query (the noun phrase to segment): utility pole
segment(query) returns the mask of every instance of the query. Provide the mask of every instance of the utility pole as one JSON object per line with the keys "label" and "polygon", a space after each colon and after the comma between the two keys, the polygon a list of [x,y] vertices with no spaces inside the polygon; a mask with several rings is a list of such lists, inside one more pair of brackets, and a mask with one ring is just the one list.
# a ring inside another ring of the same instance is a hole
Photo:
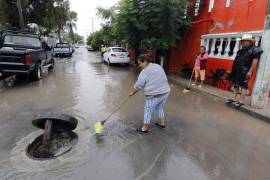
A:
{"label": "utility pole", "polygon": [[19,15],[20,28],[23,29],[25,28],[24,23],[23,15],[22,11],[21,0],[17,0],[18,15]]}
{"label": "utility pole", "polygon": [[91,18],[92,22],[92,33],[94,33],[94,22],[93,24],[94,18]]}
{"label": "utility pole", "polygon": [[251,99],[251,106],[254,108],[261,108],[259,109],[265,108],[266,105],[268,100],[270,87],[270,40],[269,42],[270,36],[270,0],[268,0],[268,4],[266,16],[265,25],[262,37],[262,47],[264,51],[262,55],[259,63],[259,67],[257,73],[255,84],[253,91],[253,93]]}

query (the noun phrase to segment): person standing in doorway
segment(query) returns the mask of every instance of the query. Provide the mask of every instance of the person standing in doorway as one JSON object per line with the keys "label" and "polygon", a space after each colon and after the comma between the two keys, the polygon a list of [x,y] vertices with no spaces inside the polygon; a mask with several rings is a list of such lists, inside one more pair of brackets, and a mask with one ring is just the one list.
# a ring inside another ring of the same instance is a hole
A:
{"label": "person standing in doorway", "polygon": [[138,57],[138,65],[142,70],[134,87],[129,94],[129,96],[135,95],[139,90],[143,90],[146,97],[146,101],[144,111],[144,124],[142,128],[137,128],[136,131],[143,133],[148,133],[149,128],[149,124],[150,124],[153,111],[156,111],[160,121],[154,124],[163,130],[165,127],[165,116],[163,108],[166,103],[168,98],[170,94],[170,87],[165,73],[162,67],[157,64],[151,63],[151,59],[147,54],[143,54]]}
{"label": "person standing in doorway", "polygon": [[198,80],[200,77],[200,83],[198,87],[201,88],[202,88],[203,82],[204,84],[206,69],[206,62],[208,58],[208,53],[206,51],[206,47],[204,46],[200,46],[200,51],[197,56],[195,62],[194,70],[195,74],[195,81],[192,85],[192,86],[196,86],[198,84]]}
{"label": "person standing in doorway", "polygon": [[[232,70],[228,78],[232,83],[234,86],[235,92],[234,99],[230,99],[225,102],[230,103],[232,103],[238,108],[244,105],[245,98],[247,93],[248,85],[249,81],[257,67],[258,62],[261,54],[262,54],[263,50],[259,47],[255,46],[253,37],[249,34],[244,34],[241,39],[240,41],[242,48],[238,51],[232,67]],[[239,101],[237,98],[239,93],[241,94],[240,99]]]}

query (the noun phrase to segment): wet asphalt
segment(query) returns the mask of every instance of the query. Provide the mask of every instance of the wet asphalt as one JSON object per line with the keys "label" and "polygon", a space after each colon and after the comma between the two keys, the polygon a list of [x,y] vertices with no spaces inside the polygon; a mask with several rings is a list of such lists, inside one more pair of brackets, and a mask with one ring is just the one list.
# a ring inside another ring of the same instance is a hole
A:
{"label": "wet asphalt", "polygon": [[[71,59],[63,58],[56,60],[56,67],[53,73],[44,72],[42,80],[38,82],[19,80],[9,87],[6,83],[0,81],[0,179],[15,179],[52,180],[56,179],[101,180],[196,180],[270,180],[270,125],[227,106],[223,102],[219,102],[194,92],[186,94],[181,93],[182,87],[171,84],[172,92],[165,109],[167,116],[167,125],[166,130],[160,130],[153,125],[157,120],[155,115],[153,119],[150,133],[146,135],[138,134],[134,129],[142,125],[144,98],[143,93],[138,94],[129,100],[125,106],[121,109],[107,122],[102,136],[98,137],[94,134],[93,124],[97,121],[103,120],[128,94],[130,89],[135,81],[138,73],[133,67],[119,66],[110,67],[102,63],[99,57],[93,52],[89,52],[84,48],[78,48]],[[57,112],[69,114],[77,118],[79,122],[76,132],[79,137],[78,143],[71,151],[56,159],[48,161],[36,161],[28,158],[25,152],[27,145],[43,132],[32,126],[31,122],[40,112]]]}

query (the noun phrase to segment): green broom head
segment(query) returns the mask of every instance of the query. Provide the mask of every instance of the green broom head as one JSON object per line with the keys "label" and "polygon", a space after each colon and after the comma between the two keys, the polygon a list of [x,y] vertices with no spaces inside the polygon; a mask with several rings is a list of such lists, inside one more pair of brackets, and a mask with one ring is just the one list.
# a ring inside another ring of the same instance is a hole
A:
{"label": "green broom head", "polygon": [[190,88],[184,88],[182,92],[185,93],[186,93],[190,92]]}

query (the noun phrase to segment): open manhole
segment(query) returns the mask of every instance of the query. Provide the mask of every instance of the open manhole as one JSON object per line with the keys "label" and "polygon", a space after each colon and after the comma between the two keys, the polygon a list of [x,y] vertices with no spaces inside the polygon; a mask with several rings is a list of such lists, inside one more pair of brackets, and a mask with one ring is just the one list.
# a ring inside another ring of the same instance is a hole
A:
{"label": "open manhole", "polygon": [[32,121],[32,124],[38,128],[44,129],[44,134],[39,136],[32,142],[28,146],[26,150],[27,155],[31,158],[35,160],[47,160],[55,158],[64,154],[71,150],[73,146],[77,144],[78,140],[77,134],[72,131],[77,127],[78,121],[73,117],[65,114],[53,113],[42,113],[36,119]]}

